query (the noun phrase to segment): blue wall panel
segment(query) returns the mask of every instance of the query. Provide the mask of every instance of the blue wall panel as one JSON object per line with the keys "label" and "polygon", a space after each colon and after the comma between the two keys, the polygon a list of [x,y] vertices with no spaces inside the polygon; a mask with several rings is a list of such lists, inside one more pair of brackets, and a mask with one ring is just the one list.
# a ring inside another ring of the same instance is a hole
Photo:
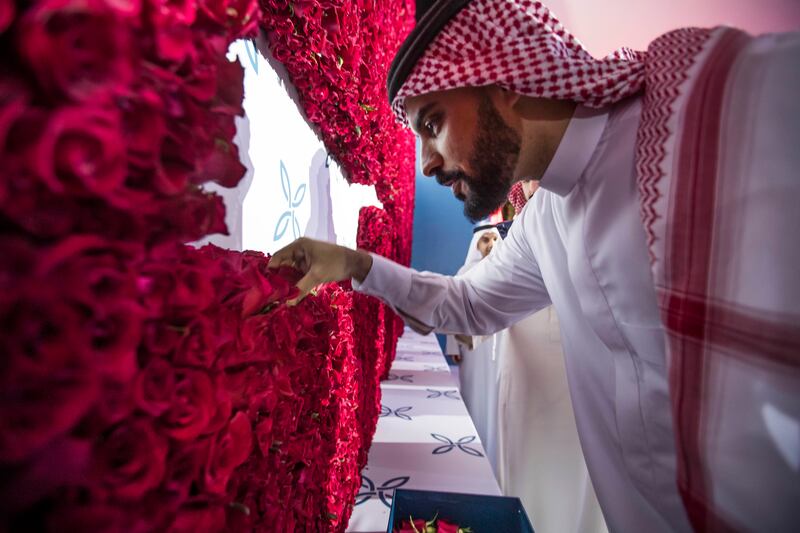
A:
{"label": "blue wall panel", "polygon": [[418,270],[425,270],[453,275],[463,264],[472,235],[473,225],[463,216],[463,204],[454,197],[450,188],[443,187],[437,184],[435,179],[422,175],[417,164],[416,189],[413,234],[412,267]]}

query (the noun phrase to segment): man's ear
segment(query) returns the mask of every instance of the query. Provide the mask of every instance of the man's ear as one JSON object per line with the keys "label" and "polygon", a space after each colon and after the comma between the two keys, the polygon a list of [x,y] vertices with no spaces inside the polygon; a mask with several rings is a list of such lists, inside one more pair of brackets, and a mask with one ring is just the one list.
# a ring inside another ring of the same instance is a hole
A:
{"label": "man's ear", "polygon": [[501,115],[507,120],[508,120],[517,113],[516,107],[523,96],[514,91],[506,89],[496,85],[486,87],[487,93]]}
{"label": "man's ear", "polygon": [[514,91],[509,90],[496,85],[490,87],[490,91],[494,94],[491,95],[495,98],[495,102],[498,107],[513,108],[521,98],[520,94]]}

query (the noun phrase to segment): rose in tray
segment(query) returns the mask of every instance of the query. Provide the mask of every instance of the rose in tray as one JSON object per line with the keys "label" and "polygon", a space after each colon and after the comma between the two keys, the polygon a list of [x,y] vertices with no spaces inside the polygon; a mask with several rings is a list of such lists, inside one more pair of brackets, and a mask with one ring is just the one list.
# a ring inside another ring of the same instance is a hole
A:
{"label": "rose in tray", "polygon": [[443,519],[438,519],[438,512],[432,519],[427,521],[423,519],[415,519],[409,515],[409,520],[402,522],[399,529],[394,529],[395,533],[474,533],[472,529],[468,527],[462,527]]}

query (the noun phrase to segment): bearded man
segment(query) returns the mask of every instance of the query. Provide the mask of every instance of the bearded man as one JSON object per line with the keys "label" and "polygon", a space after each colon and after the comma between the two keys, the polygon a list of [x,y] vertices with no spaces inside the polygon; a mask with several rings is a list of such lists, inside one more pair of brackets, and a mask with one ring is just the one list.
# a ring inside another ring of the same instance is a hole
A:
{"label": "bearded man", "polygon": [[541,3],[528,0],[440,0],[417,12],[418,23],[397,54],[388,78],[389,98],[397,115],[420,135],[423,170],[464,201],[465,215],[476,220],[498,207],[516,182],[535,179],[541,187],[515,221],[502,246],[465,275],[452,277],[416,272],[375,255],[303,239],[276,253],[271,265],[293,264],[307,273],[298,285],[302,293],[325,281],[352,279],[357,290],[382,298],[418,330],[482,334],[495,332],[552,303],[559,315],[568,381],[582,448],[605,519],[611,531],[800,531],[800,289],[800,247],[792,244],[800,231],[800,102],[800,33],[753,37],[732,28],[679,29],[654,40],[645,53],[623,49],[600,61],[590,56]]}

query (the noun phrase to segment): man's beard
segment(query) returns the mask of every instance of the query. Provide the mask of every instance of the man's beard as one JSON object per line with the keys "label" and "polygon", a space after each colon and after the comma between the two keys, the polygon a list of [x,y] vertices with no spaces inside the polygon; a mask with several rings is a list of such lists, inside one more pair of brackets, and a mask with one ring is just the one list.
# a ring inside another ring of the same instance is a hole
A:
{"label": "man's beard", "polygon": [[486,218],[505,203],[513,181],[513,174],[519,156],[521,141],[519,134],[507,125],[488,96],[484,95],[479,104],[478,111],[477,134],[473,147],[472,156],[469,163],[474,175],[469,175],[461,171],[437,173],[436,179],[441,184],[461,179],[468,185],[468,194],[457,197],[464,202],[464,215],[473,222]]}

